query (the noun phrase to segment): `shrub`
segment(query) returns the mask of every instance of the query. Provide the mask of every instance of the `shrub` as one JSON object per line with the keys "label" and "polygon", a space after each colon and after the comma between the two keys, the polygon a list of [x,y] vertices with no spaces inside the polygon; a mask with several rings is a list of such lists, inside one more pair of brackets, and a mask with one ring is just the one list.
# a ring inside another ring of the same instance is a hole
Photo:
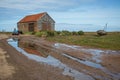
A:
{"label": "shrub", "polygon": [[72,35],[78,35],[78,33],[74,31],[73,30]]}
{"label": "shrub", "polygon": [[59,31],[52,31],[54,32],[54,36],[59,36],[61,32]]}
{"label": "shrub", "polygon": [[63,30],[65,31],[63,31],[59,34],[62,36],[66,36],[71,35],[71,32],[67,31]]}
{"label": "shrub", "polygon": [[35,36],[41,37],[42,33],[41,35],[41,32],[36,32]]}
{"label": "shrub", "polygon": [[79,34],[77,35],[84,35],[84,33],[85,32],[81,31],[76,32]]}
{"label": "shrub", "polygon": [[39,31],[41,32],[36,32],[35,35],[39,37],[47,37],[48,35],[46,31]]}
{"label": "shrub", "polygon": [[36,33],[34,32],[26,32],[23,34],[33,35]]}
{"label": "shrub", "polygon": [[47,31],[47,36],[52,36],[50,37],[55,36],[55,31]]}
{"label": "shrub", "polygon": [[55,31],[55,35],[60,35],[61,31]]}

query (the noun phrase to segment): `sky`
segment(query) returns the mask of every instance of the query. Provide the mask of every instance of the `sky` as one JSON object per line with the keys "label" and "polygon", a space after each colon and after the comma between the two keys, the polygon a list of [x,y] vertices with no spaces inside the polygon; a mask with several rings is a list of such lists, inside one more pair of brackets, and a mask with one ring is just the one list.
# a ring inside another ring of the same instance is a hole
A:
{"label": "sky", "polygon": [[[85,26],[87,31],[87,28],[92,29],[93,27],[93,26],[91,26],[87,27],[89,25],[87,24],[94,25],[94,28],[97,30],[98,29],[103,29],[103,26],[107,23],[109,28],[114,31],[120,31],[120,0],[0,0],[0,31],[11,31],[15,28],[17,27],[17,22],[23,18],[23,17],[27,15],[40,13],[42,12],[46,12],[55,20],[56,24],[57,25],[55,29],[60,30],[58,29],[62,30],[66,29],[65,26],[66,25],[67,27],[68,28],[73,29],[79,24],[86,24],[84,26],[84,28]],[[68,25],[66,24],[72,25],[74,24],[75,25],[71,27],[73,28],[68,27]],[[62,28],[63,24],[65,24],[64,27],[63,26]],[[78,30],[78,27],[77,28]]]}

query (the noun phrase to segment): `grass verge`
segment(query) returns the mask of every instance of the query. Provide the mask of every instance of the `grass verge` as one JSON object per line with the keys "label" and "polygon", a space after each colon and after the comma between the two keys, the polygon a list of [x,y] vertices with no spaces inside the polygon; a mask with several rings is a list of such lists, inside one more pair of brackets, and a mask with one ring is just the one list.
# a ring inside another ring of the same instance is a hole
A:
{"label": "grass verge", "polygon": [[120,32],[110,32],[106,35],[105,36],[101,36],[95,35],[97,34],[92,32],[88,32],[83,35],[81,35],[77,36],[79,35],[75,36],[77,35],[62,36],[47,37],[47,40],[54,42],[57,42],[70,44],[84,46],[95,48],[109,49],[114,50],[120,50]]}

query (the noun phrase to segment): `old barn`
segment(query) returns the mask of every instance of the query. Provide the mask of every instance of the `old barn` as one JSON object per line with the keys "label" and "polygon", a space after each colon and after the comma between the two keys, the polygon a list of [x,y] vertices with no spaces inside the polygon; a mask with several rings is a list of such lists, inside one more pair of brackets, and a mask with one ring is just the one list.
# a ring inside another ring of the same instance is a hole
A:
{"label": "old barn", "polygon": [[37,32],[42,30],[46,31],[44,30],[50,31],[54,31],[55,23],[55,21],[49,16],[47,12],[45,12],[37,14],[29,15],[26,16],[17,23],[18,30],[24,32]]}

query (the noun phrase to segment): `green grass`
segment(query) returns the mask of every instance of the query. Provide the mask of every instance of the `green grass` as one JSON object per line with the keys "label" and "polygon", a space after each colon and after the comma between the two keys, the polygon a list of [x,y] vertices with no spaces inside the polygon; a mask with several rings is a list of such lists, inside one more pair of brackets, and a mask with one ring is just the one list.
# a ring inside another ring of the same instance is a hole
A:
{"label": "green grass", "polygon": [[95,34],[97,33],[88,32],[90,33],[86,33],[83,35],[77,36],[73,35],[67,36],[61,36],[47,37],[47,40],[54,42],[57,42],[70,44],[84,46],[95,48],[107,49],[116,50],[120,50],[120,32],[109,32],[107,35],[103,36],[99,36]]}
{"label": "green grass", "polygon": [[12,32],[0,32],[0,34],[12,34]]}

